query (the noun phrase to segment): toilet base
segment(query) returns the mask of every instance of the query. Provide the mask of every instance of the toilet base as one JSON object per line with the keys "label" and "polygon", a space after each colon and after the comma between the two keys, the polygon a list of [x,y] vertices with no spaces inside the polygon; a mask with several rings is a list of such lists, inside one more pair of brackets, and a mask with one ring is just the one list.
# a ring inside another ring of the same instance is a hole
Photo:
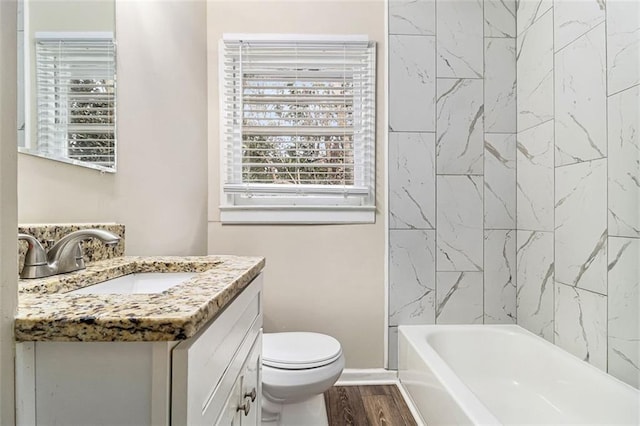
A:
{"label": "toilet base", "polygon": [[[271,419],[274,413],[262,411],[262,424],[270,426],[298,426],[302,425],[309,426],[328,426],[328,422],[323,394],[319,394],[301,402],[286,404],[279,404],[281,405],[279,414],[275,414],[275,419]],[[266,413],[268,418],[272,420],[265,420]]]}
{"label": "toilet base", "polygon": [[263,395],[262,401],[261,414],[261,419],[262,423],[266,423],[270,424],[277,425],[280,418],[280,415],[283,409],[283,404],[273,401]]}

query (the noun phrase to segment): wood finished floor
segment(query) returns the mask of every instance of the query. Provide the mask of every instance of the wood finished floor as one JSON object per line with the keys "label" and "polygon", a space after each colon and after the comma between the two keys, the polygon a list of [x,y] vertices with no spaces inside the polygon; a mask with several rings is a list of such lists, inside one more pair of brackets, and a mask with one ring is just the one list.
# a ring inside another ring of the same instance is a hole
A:
{"label": "wood finished floor", "polygon": [[368,385],[366,386],[334,386],[324,394],[327,411],[329,426],[406,426],[417,425],[398,388],[394,385]]}

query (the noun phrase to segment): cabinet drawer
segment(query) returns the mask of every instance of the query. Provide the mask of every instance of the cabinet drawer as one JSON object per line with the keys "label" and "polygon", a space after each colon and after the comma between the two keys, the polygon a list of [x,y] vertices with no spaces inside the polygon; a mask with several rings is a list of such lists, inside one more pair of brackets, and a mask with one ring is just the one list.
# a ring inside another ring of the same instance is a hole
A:
{"label": "cabinet drawer", "polygon": [[177,345],[172,351],[172,425],[185,425],[212,424],[227,398],[240,371],[262,326],[262,305],[261,301],[262,275],[259,275],[221,314],[195,336]]}

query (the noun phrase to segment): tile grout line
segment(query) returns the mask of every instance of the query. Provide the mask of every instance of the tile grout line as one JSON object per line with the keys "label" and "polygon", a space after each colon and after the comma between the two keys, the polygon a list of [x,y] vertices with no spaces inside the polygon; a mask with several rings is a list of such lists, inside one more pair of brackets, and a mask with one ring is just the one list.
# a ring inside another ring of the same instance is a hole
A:
{"label": "tile grout line", "polygon": [[609,263],[610,249],[609,245],[610,237],[608,220],[609,214],[609,181],[610,165],[609,158],[610,154],[609,149],[609,88],[608,49],[608,9],[605,3],[604,17],[604,43],[605,47],[604,68],[605,98],[605,127],[606,173],[605,192],[606,190],[605,221],[605,225],[607,230],[606,251],[606,265],[607,267],[605,272],[606,288],[605,321],[605,371],[609,372],[609,336],[610,332],[609,325],[609,271],[608,267]]}
{"label": "tile grout line", "polygon": [[482,178],[482,251],[482,324],[485,324],[486,318],[486,267],[485,260],[486,228],[485,230],[487,212],[486,207],[485,189],[486,177],[486,154],[485,150],[486,136],[486,115],[487,110],[486,99],[486,87],[487,69],[486,65],[487,47],[485,36],[485,26],[486,20],[485,9],[487,0],[483,0],[482,15],[482,25],[483,37],[482,41],[483,55],[483,96],[482,100],[483,108],[483,113],[482,158],[483,171]]}
{"label": "tile grout line", "polygon": [[515,12],[514,19],[515,23],[514,54],[515,80],[515,118],[516,122],[515,125],[516,133],[515,131],[514,161],[515,175],[514,190],[515,194],[514,213],[514,245],[514,267],[515,295],[514,308],[515,324],[518,324],[518,302],[517,298],[518,292],[518,260],[517,256],[518,242],[518,193],[517,189],[518,181],[518,152],[517,148],[518,138],[518,82],[517,52],[518,52],[517,31],[519,0],[514,0],[515,4]]}
{"label": "tile grout line", "polygon": [[556,236],[555,232],[556,226],[556,189],[556,127],[557,123],[556,118],[556,76],[556,65],[555,60],[556,56],[555,49],[555,12],[556,14],[555,0],[552,0],[552,4],[551,8],[552,12],[552,29],[553,33],[552,40],[552,65],[553,69],[552,73],[552,77],[553,115],[552,113],[553,121],[553,188],[552,192],[553,196],[553,267],[553,279],[552,316],[552,343],[556,344],[556,287],[557,283],[556,278],[557,273],[556,250]]}
{"label": "tile grout line", "polygon": [[434,49],[434,79],[435,93],[433,110],[435,115],[434,120],[435,137],[434,144],[435,151],[434,156],[433,171],[435,179],[434,202],[435,206],[434,229],[435,227],[434,238],[434,263],[433,282],[434,288],[433,311],[433,325],[438,323],[437,313],[438,309],[438,263],[439,241],[438,232],[438,212],[440,207],[438,204],[438,162],[438,101],[438,51],[439,47],[438,42],[438,0],[434,0],[434,36],[435,40]]}

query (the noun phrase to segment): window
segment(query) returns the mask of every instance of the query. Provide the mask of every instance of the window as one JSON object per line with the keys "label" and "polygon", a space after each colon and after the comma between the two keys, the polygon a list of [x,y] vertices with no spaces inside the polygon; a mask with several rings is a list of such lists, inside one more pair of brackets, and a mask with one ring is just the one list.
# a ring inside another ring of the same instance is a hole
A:
{"label": "window", "polygon": [[116,161],[115,134],[115,49],[112,33],[36,33],[37,142],[39,150],[54,157],[87,163],[106,171],[115,171]]}
{"label": "window", "polygon": [[223,173],[221,216],[223,222],[284,222],[315,223],[373,222],[375,217],[374,174],[375,128],[375,44],[361,37],[319,40],[296,36],[296,40],[263,36],[241,37],[229,35],[221,41],[220,55],[221,85],[221,126]]}

